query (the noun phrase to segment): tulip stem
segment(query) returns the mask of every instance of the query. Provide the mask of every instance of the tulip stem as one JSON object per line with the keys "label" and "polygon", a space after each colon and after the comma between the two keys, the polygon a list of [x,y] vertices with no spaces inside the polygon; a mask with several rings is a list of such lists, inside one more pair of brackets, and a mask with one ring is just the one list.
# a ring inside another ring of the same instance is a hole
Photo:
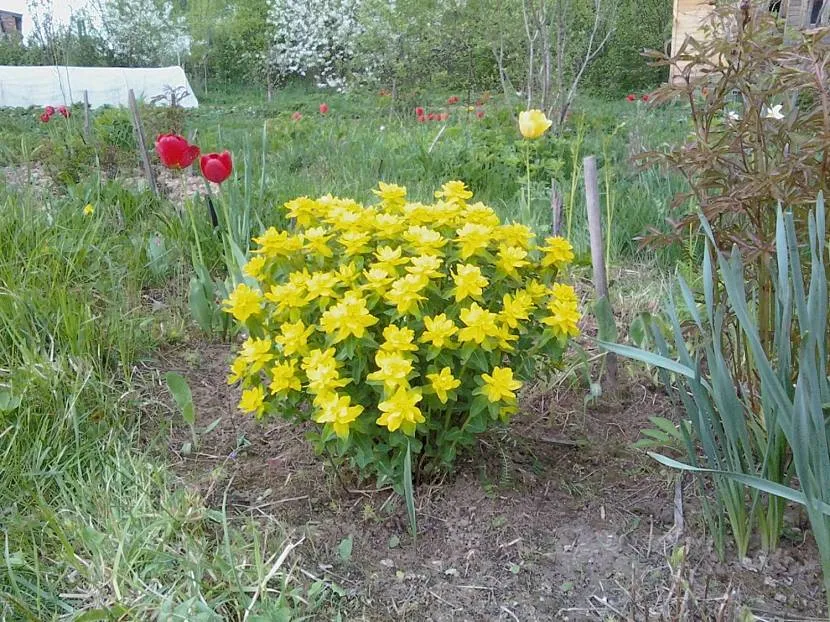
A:
{"label": "tulip stem", "polygon": [[184,169],[180,174],[180,179],[182,187],[182,200],[189,217],[197,251],[198,259],[200,265],[204,265],[204,260],[200,240],[193,213],[192,208],[188,201],[187,192],[187,186],[185,178],[186,172]]}
{"label": "tulip stem", "polygon": [[526,171],[527,177],[526,204],[527,216],[529,217],[531,213],[531,185],[530,162],[530,145],[529,141],[525,141],[526,143]]}

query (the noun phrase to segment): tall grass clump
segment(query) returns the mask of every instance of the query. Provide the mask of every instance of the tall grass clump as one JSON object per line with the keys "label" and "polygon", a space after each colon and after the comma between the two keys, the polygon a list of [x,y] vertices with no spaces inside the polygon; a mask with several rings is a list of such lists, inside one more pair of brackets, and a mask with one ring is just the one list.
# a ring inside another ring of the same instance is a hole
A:
{"label": "tall grass clump", "polygon": [[[716,237],[706,221],[702,220],[709,242],[702,273],[704,305],[698,305],[685,281],[678,279],[686,313],[692,320],[697,338],[689,338],[682,328],[679,309],[671,299],[667,307],[671,344],[655,322],[651,326],[655,353],[620,345],[604,344],[607,349],[660,368],[664,383],[683,407],[685,416],[676,435],[686,450],[686,464],[652,453],[663,464],[699,473],[702,483],[711,482],[715,492],[710,502],[704,497],[704,511],[722,553],[727,530],[731,534],[740,557],[746,556],[752,534],[759,533],[763,547],[774,549],[784,528],[784,505],[787,500],[805,505],[821,558],[825,588],[830,609],[830,420],[827,416],[830,399],[830,380],[827,367],[830,348],[830,325],[828,321],[827,255],[824,199],[820,194],[815,210],[805,219],[806,239],[798,239],[794,214],[779,210],[777,217],[775,262],[770,271],[775,304],[772,353],[765,351],[759,323],[759,300],[747,294],[744,263],[737,249],[729,255],[716,251],[714,263],[711,256]],[[743,377],[756,379],[753,383],[742,382]]]}

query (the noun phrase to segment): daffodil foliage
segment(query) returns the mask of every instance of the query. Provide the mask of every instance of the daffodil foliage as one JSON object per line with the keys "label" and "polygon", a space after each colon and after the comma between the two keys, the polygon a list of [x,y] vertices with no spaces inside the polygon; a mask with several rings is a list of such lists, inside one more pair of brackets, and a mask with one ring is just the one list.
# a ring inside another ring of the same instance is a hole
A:
{"label": "daffodil foliage", "polygon": [[573,258],[572,246],[562,238],[548,238],[539,244],[527,225],[502,223],[492,209],[472,200],[472,194],[461,181],[449,181],[436,193],[433,204],[409,202],[404,187],[380,183],[375,206],[330,196],[313,199],[302,197],[285,203],[286,215],[296,226],[290,231],[268,228],[255,242],[253,255],[245,269],[249,282],[238,284],[223,306],[249,333],[232,366],[229,382],[242,384],[241,409],[260,417],[270,414],[318,424],[314,440],[320,448],[349,462],[363,475],[376,477],[379,484],[398,485],[406,447],[423,456],[417,463],[433,469],[451,465],[458,451],[493,424],[506,421],[517,411],[517,394],[539,358],[557,364],[570,338],[577,336],[580,314],[574,289],[561,281],[562,271]]}

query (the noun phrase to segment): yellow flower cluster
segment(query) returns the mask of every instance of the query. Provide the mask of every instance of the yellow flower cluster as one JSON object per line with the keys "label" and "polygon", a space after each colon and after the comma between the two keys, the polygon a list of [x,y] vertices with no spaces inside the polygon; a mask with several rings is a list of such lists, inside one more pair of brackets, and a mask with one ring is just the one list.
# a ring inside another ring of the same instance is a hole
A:
{"label": "yellow flower cluster", "polygon": [[372,426],[412,436],[432,416],[450,411],[454,404],[470,404],[477,394],[504,416],[515,411],[516,393],[522,385],[507,362],[542,342],[557,343],[560,351],[579,331],[578,299],[572,287],[555,280],[573,259],[572,247],[564,238],[549,238],[537,246],[534,233],[525,224],[502,224],[493,209],[472,200],[472,192],[460,181],[450,181],[435,193],[434,203],[409,202],[405,187],[383,183],[374,192],[380,202],[370,206],[328,195],[315,199],[300,197],[285,204],[286,214],[296,225],[292,231],[269,228],[253,240],[257,245],[244,271],[246,278],[225,299],[223,308],[250,331],[231,368],[230,382],[242,382],[241,409],[261,416],[267,412],[282,412],[286,404],[310,405],[310,417],[343,439],[358,425],[364,432]]}

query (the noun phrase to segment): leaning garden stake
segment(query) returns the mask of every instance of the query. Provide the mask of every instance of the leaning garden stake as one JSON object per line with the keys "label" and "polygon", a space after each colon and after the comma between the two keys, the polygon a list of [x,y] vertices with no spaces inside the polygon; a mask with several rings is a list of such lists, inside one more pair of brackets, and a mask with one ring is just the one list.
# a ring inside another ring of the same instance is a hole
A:
{"label": "leaning garden stake", "polygon": [[[594,303],[594,312],[598,323],[599,337],[604,340],[611,335],[615,337],[616,330],[614,317],[609,297],[605,262],[604,259],[600,199],[596,160],[595,156],[588,156],[583,159],[583,163],[587,216],[593,269],[593,278],[596,295],[596,299]],[[612,391],[616,389],[617,367],[616,355],[610,351],[606,356],[606,380],[608,388]]]}
{"label": "leaning garden stake", "polygon": [[155,195],[159,195],[154,174],[151,166],[146,144],[146,140],[144,134],[134,93],[131,88],[128,93],[128,102],[132,117],[133,125],[139,152],[141,157],[144,170],[151,192]]}

